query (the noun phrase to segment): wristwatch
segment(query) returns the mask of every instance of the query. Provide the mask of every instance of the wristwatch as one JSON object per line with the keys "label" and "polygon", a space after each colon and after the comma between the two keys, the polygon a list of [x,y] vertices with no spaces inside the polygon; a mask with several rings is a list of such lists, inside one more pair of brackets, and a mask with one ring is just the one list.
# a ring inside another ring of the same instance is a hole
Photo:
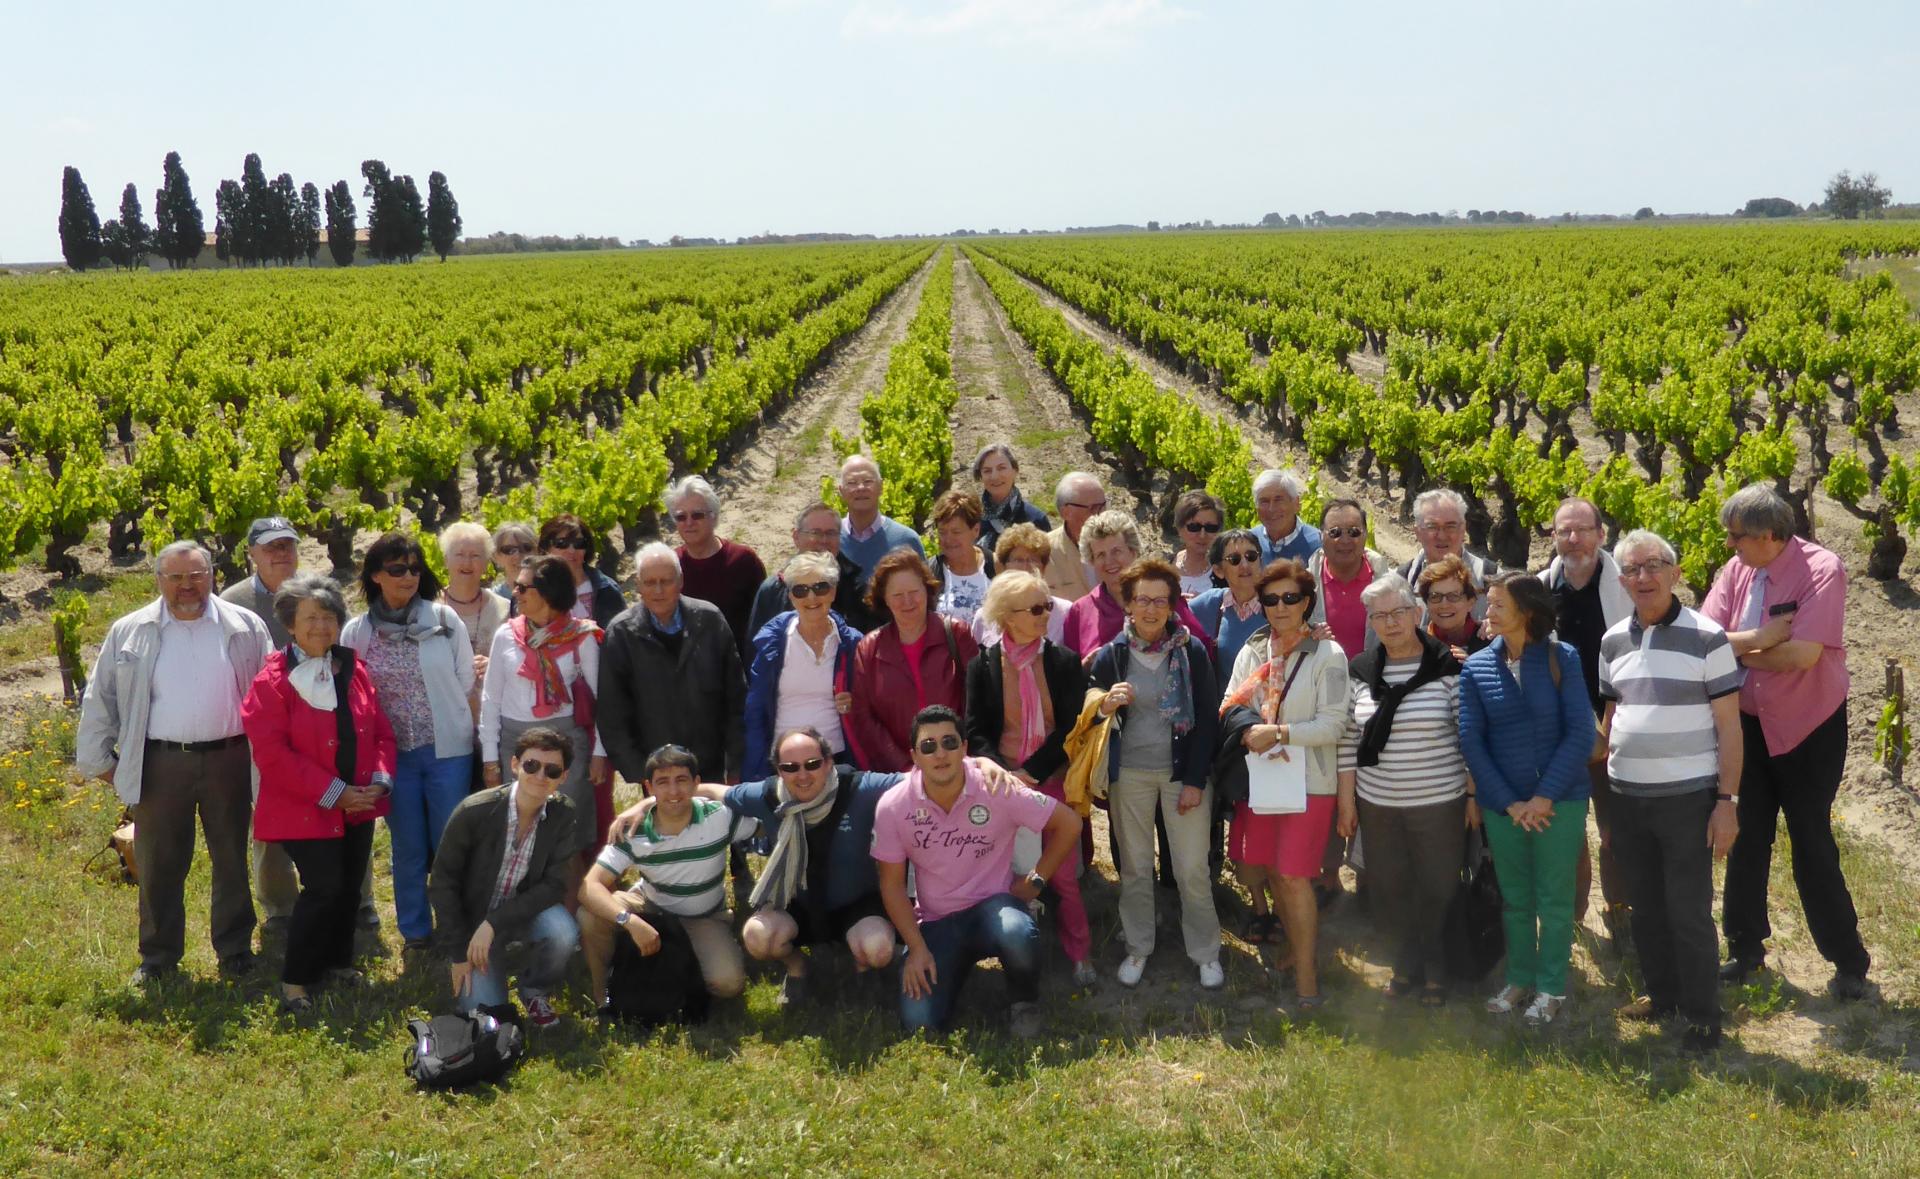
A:
{"label": "wristwatch", "polygon": [[1738,795],[1720,792],[1716,794],[1716,802],[1737,803]]}
{"label": "wristwatch", "polygon": [[623,910],[616,917],[613,923],[618,927],[623,927],[630,921],[633,916],[632,910]]}
{"label": "wristwatch", "polygon": [[1037,890],[1044,890],[1048,882],[1046,877],[1041,874],[1037,871],[1031,871],[1026,875],[1025,880]]}

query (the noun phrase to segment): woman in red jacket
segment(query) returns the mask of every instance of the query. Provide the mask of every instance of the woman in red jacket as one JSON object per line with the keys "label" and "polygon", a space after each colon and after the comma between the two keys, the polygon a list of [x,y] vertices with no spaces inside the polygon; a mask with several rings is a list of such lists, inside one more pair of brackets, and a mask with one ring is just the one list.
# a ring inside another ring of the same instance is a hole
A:
{"label": "woman in red jacket", "polygon": [[894,773],[912,770],[909,746],[913,717],[922,708],[939,703],[965,717],[966,668],[979,648],[969,629],[935,614],[931,606],[942,587],[920,555],[910,549],[894,549],[880,559],[868,584],[868,600],[874,612],[889,617],[889,623],[865,636],[856,648],[851,688],[853,703],[846,720],[854,737],[850,742],[863,770]]}
{"label": "woman in red jacket", "polygon": [[301,890],[291,916],[282,981],[282,1008],[296,1014],[312,1009],[310,989],[328,977],[351,982],[355,917],[360,902],[359,889],[371,852],[375,818],[385,814],[397,747],[392,727],[377,702],[371,678],[352,650],[336,644],[348,612],[338,584],[325,577],[302,577],[288,580],[275,596],[274,610],[294,641],[268,657],[240,710],[260,783],[254,814],[254,838],[281,844],[297,868]]}

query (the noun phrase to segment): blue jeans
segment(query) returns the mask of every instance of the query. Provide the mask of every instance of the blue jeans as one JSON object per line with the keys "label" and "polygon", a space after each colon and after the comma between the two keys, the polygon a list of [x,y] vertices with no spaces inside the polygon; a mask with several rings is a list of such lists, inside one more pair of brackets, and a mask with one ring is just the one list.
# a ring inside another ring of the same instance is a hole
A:
{"label": "blue jeans", "polygon": [[391,794],[391,810],[386,819],[390,835],[397,925],[404,939],[422,939],[432,936],[433,924],[427,889],[428,867],[452,810],[468,795],[473,758],[471,754],[439,759],[431,744],[398,753]]}
{"label": "blue jeans", "polygon": [[936,981],[929,992],[916,1000],[901,992],[900,1015],[906,1031],[942,1029],[950,1017],[962,987],[975,962],[997,956],[1007,979],[1008,989],[1014,1002],[1033,1001],[1038,995],[1040,940],[1038,928],[1025,904],[1006,892],[982,900],[969,908],[921,925],[921,934],[935,962]]}
{"label": "blue jeans", "polygon": [[[569,960],[578,943],[579,933],[575,918],[561,905],[557,904],[539,912],[522,940],[525,948],[523,968],[519,973],[519,993],[524,1002],[544,995],[564,978]],[[499,1006],[507,1002],[507,944],[497,936],[490,955],[488,971],[472,971],[468,993],[456,996],[456,1010],[463,1014],[480,1005]]]}

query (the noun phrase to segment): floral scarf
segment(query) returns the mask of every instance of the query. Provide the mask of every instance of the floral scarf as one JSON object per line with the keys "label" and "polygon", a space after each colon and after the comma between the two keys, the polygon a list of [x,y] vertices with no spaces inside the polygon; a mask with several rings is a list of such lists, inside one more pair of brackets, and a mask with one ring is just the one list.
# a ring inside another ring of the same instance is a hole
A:
{"label": "floral scarf", "polygon": [[1176,623],[1151,643],[1142,640],[1129,619],[1123,633],[1132,659],[1140,661],[1151,669],[1158,669],[1164,661],[1168,668],[1165,689],[1154,705],[1178,736],[1193,728],[1195,718],[1188,650],[1189,633]]}
{"label": "floral scarf", "polygon": [[536,700],[532,711],[538,719],[550,716],[563,706],[572,706],[573,698],[557,661],[559,657],[574,651],[588,637],[599,638],[599,627],[591,621],[561,614],[543,628],[534,629],[525,615],[517,615],[507,623],[515,640],[522,650],[523,658],[518,674],[535,684]]}
{"label": "floral scarf", "polygon": [[[1278,659],[1270,657],[1275,647],[1269,634],[1269,659],[1263,662],[1227,694],[1221,705],[1222,716],[1231,708],[1250,704],[1256,694],[1261,695],[1258,704],[1253,705],[1265,724],[1277,724],[1292,677],[1305,662],[1305,653],[1300,651],[1305,639],[1295,645],[1293,652],[1283,652]],[[1294,665],[1294,673],[1283,676],[1288,655],[1297,652],[1302,656]]]}

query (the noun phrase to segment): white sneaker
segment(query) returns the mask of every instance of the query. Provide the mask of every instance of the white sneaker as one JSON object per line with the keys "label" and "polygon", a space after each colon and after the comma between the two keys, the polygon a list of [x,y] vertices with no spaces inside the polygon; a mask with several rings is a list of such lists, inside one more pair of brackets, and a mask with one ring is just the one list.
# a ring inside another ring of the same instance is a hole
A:
{"label": "white sneaker", "polygon": [[1552,1022],[1562,1009],[1566,996],[1553,995],[1542,992],[1535,995],[1532,1002],[1524,1012],[1522,1018],[1530,1026],[1543,1026]]}
{"label": "white sneaker", "polygon": [[1096,984],[1098,977],[1097,970],[1090,960],[1084,960],[1074,964],[1072,975],[1072,982],[1077,987],[1086,988]]}
{"label": "white sneaker", "polygon": [[1116,970],[1116,980],[1122,985],[1130,988],[1135,987],[1141,982],[1147,962],[1145,957],[1128,955]]}
{"label": "white sneaker", "polygon": [[1199,985],[1205,990],[1218,990],[1225,986],[1224,968],[1220,962],[1216,960],[1202,964],[1198,967]]}

